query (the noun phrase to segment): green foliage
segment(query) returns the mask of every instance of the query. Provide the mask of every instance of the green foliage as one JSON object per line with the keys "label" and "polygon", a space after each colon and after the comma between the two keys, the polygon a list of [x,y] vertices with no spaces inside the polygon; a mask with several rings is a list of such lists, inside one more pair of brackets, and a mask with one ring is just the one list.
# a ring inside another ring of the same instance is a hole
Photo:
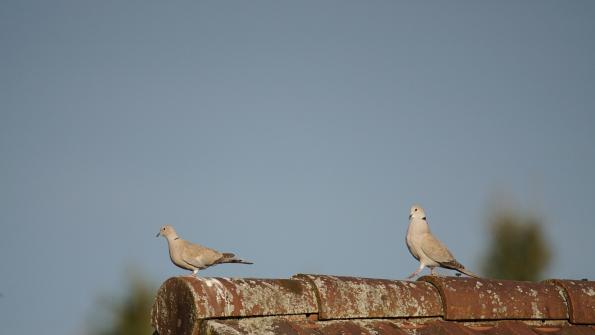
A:
{"label": "green foliage", "polygon": [[493,215],[490,223],[491,243],[483,264],[483,272],[485,276],[492,278],[531,281],[536,281],[541,279],[551,260],[551,251],[549,245],[544,236],[540,220],[534,216],[515,213],[511,211],[504,211],[500,210]]}
{"label": "green foliage", "polygon": [[[153,330],[150,324],[150,313],[156,291],[156,289],[146,281],[138,274],[129,277],[126,293],[121,298],[107,297],[102,297],[99,304],[100,309],[95,317],[96,319],[91,334],[100,335],[145,335],[152,334]],[[99,322],[98,318],[103,312],[107,312],[108,316],[103,322]]]}

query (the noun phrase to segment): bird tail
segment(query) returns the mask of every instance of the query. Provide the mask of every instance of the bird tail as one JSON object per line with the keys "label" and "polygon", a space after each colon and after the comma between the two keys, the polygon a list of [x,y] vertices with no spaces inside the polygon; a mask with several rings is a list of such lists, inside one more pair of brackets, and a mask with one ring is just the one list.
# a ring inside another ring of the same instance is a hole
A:
{"label": "bird tail", "polygon": [[233,263],[248,264],[252,264],[254,263],[235,257],[236,256],[232,253],[223,253],[223,257],[216,263]]}
{"label": "bird tail", "polygon": [[480,276],[470,271],[463,267],[456,269],[457,271],[466,275],[470,277],[477,278],[481,278]]}
{"label": "bird tail", "polygon": [[446,268],[454,270],[473,278],[481,278],[480,276],[466,269],[462,264],[455,260],[453,260],[449,262],[440,263],[440,265]]}

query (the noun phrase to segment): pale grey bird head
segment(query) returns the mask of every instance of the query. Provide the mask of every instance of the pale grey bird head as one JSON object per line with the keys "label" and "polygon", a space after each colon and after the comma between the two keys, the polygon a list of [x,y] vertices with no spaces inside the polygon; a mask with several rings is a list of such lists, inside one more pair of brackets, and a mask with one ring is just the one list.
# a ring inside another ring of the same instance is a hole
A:
{"label": "pale grey bird head", "polygon": [[410,220],[413,218],[421,219],[425,220],[426,219],[426,215],[424,209],[419,205],[416,204],[411,207],[410,212],[409,218]]}
{"label": "pale grey bird head", "polygon": [[156,236],[156,237],[163,236],[167,238],[170,237],[176,237],[177,235],[176,231],[174,229],[171,225],[167,224],[160,228],[160,230]]}

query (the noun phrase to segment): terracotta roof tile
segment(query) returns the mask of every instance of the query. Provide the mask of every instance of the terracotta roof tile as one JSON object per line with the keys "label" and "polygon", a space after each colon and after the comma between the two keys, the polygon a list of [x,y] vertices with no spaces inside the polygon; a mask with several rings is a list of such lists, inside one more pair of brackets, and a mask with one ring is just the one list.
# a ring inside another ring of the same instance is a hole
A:
{"label": "terracotta roof tile", "polygon": [[550,280],[540,283],[447,277],[422,277],[417,282],[320,275],[297,275],[290,279],[242,279],[175,277],[164,282],[158,292],[152,311],[152,323],[158,334],[226,335],[267,334],[325,335],[330,334],[418,335],[424,334],[531,335],[595,335],[595,281]]}
{"label": "terracotta roof tile", "polygon": [[[158,292],[152,311],[152,323],[161,335],[168,334],[168,329],[189,330],[192,334],[198,326],[197,320],[224,317],[234,317],[317,313],[317,304],[313,290],[304,281],[287,279],[238,279],[216,278],[173,277],[164,282]],[[170,334],[179,334],[175,331]]]}
{"label": "terracotta roof tile", "polygon": [[534,330],[536,334],[543,335],[591,335],[595,334],[595,328],[586,326],[567,326],[565,327],[552,328],[542,327],[535,327]]}
{"label": "terracotta roof tile", "polygon": [[425,327],[420,329],[418,333],[420,335],[433,334],[456,335],[476,335],[480,332],[466,326],[460,323],[453,322],[435,321],[437,322],[428,323]]}
{"label": "terracotta roof tile", "polygon": [[310,322],[304,319],[300,320],[280,317],[260,317],[258,318],[232,319],[216,320],[209,320],[204,323],[201,329],[201,333],[223,335],[256,334],[276,334],[299,335],[322,335],[321,330],[317,328],[315,322]]}
{"label": "terracotta roof tile", "polygon": [[[535,329],[520,321],[502,321],[492,328],[488,330],[487,334],[492,335],[505,335],[509,334],[522,335],[536,335],[538,334]],[[544,331],[549,331],[550,333],[558,330],[559,328],[550,327],[548,328],[544,328]]]}
{"label": "terracotta roof tile", "polygon": [[419,279],[434,284],[438,289],[443,300],[445,315],[445,320],[496,320],[519,319],[546,319],[551,320],[568,319],[568,313],[565,298],[561,287],[540,283],[517,281],[448,277],[425,276]]}
{"label": "terracotta roof tile", "polygon": [[[271,318],[245,319],[225,320],[209,320],[204,326],[204,333],[210,334],[217,330],[216,334],[234,335],[255,334],[284,334],[307,335],[314,334],[318,335],[337,334],[354,334],[377,335],[408,335],[411,333],[401,328],[397,323],[386,320],[348,320],[317,322],[301,320],[297,320],[289,321],[279,317],[273,317]],[[228,331],[222,334],[221,330]]]}
{"label": "terracotta roof tile", "polygon": [[306,280],[311,282],[316,291],[319,305],[319,319],[364,318],[411,317],[425,317],[442,315],[442,303],[438,292],[431,284],[424,282],[400,281],[381,279],[375,279],[321,275],[298,275],[293,278]]}
{"label": "terracotta roof tile", "polygon": [[561,287],[564,289],[565,296],[569,304],[570,322],[578,324],[595,324],[595,282],[582,280],[583,281],[563,280],[549,280],[548,282]]}
{"label": "terracotta roof tile", "polygon": [[472,326],[457,322],[433,321],[414,327],[407,327],[395,320],[348,320],[350,319],[317,322],[302,320],[291,320],[281,317],[261,317],[255,318],[212,320],[205,321],[199,334],[228,335],[271,334],[298,335],[326,335],[349,334],[378,335],[507,335],[595,335],[595,328],[586,326],[578,326],[542,327],[528,325],[520,321],[500,321],[490,326]]}

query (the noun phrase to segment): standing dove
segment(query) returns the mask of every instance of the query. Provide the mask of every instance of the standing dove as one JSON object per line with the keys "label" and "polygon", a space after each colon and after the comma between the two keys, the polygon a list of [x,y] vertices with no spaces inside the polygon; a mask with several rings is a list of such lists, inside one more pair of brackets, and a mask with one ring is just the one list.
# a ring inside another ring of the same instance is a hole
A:
{"label": "standing dove", "polygon": [[189,242],[180,238],[174,229],[171,225],[164,225],[155,237],[164,236],[168,243],[169,253],[171,261],[178,267],[192,271],[192,275],[196,277],[198,270],[202,270],[214,265],[224,263],[230,263],[253,264],[253,263],[237,258],[231,253],[221,253],[213,249]]}
{"label": "standing dove", "polygon": [[426,220],[426,215],[423,208],[417,205],[413,205],[410,210],[409,220],[410,220],[407,232],[406,241],[407,246],[410,252],[420,263],[419,268],[406,278],[410,279],[420,273],[425,266],[429,267],[431,271],[431,275],[434,275],[434,267],[441,267],[454,270],[472,277],[479,278],[479,276],[468,270],[464,266],[458,262],[444,244],[441,243],[431,232],[428,224]]}

